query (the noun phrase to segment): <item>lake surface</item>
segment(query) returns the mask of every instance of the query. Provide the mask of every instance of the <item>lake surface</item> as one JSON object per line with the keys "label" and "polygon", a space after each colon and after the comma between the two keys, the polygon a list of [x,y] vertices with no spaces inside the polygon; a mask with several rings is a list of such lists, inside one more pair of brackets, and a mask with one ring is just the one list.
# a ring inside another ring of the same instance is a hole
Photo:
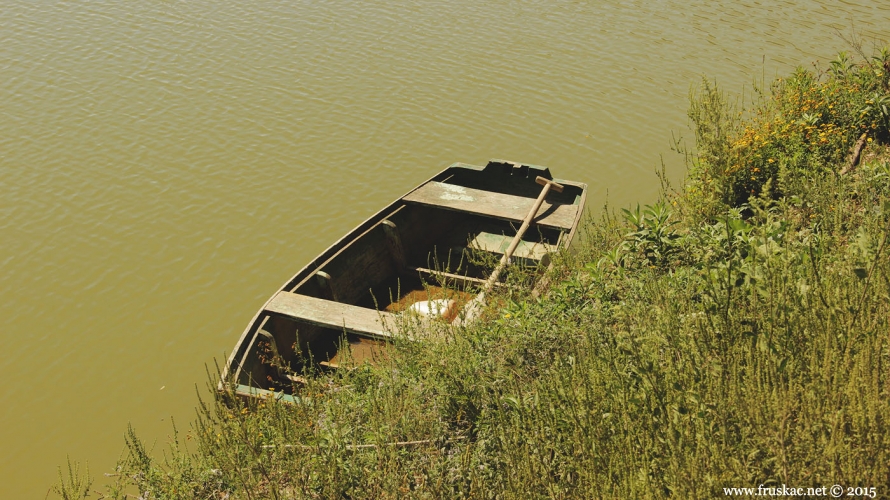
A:
{"label": "lake surface", "polygon": [[673,135],[687,137],[687,93],[705,74],[732,92],[818,60],[824,67],[856,29],[869,49],[890,36],[890,4],[871,1],[675,1],[318,2],[300,1],[230,2],[155,0],[73,2],[3,0],[0,4],[0,374],[0,498],[43,498],[67,456],[88,464],[99,485],[122,451],[128,422],[159,451],[172,431],[171,416],[183,430],[193,418],[197,389],[204,391],[206,366],[224,358],[259,305],[300,267],[373,212],[456,160],[480,165],[493,157],[550,166],[555,176],[589,183],[591,208],[654,202],[660,186],[655,173],[663,156],[671,180],[682,181],[683,161],[669,149]]}

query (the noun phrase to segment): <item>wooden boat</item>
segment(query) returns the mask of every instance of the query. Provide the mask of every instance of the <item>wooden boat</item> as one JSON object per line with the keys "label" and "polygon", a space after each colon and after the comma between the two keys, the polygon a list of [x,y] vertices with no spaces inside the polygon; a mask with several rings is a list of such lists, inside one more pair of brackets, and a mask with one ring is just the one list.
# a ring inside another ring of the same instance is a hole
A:
{"label": "wooden boat", "polygon": [[[363,222],[303,268],[263,305],[244,330],[223,371],[219,390],[232,386],[241,397],[266,397],[272,394],[289,399],[307,364],[323,371],[374,360],[384,349],[385,344],[400,335],[400,315],[413,310],[441,315],[440,321],[453,322],[460,314],[462,305],[470,301],[485,284],[493,262],[507,250],[517,232],[516,224],[523,220],[541,190],[537,180],[554,179],[547,168],[493,159],[484,168],[461,163],[453,164]],[[559,180],[563,192],[549,194],[534,217],[532,228],[522,235],[512,255],[514,261],[543,268],[548,265],[550,253],[568,246],[574,239],[586,199],[586,184]]]}

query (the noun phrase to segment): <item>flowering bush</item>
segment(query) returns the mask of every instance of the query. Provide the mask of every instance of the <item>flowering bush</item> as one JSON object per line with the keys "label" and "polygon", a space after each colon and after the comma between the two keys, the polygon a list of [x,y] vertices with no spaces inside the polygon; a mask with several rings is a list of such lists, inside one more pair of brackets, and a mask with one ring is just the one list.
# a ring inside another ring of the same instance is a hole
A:
{"label": "flowering bush", "polygon": [[774,196],[801,195],[811,177],[836,169],[844,163],[859,139],[886,143],[890,137],[890,50],[885,49],[869,60],[854,63],[847,53],[841,52],[825,71],[815,72],[799,68],[787,79],[779,78],[771,85],[769,95],[761,100],[746,117],[735,113],[715,87],[706,82],[695,97],[689,115],[695,126],[698,151],[690,171],[689,195],[698,193],[703,209],[714,202],[739,208],[753,195],[759,195],[767,180],[773,179]]}

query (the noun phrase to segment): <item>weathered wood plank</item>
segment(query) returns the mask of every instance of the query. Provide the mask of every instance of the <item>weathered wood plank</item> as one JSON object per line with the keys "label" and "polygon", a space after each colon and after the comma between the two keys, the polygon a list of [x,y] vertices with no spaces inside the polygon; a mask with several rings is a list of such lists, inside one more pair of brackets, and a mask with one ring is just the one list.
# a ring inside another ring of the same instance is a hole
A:
{"label": "weathered wood plank", "polygon": [[266,307],[266,311],[286,316],[296,320],[334,329],[345,330],[350,333],[384,339],[392,338],[397,328],[394,314],[326,300],[304,295],[281,291],[276,294]]}
{"label": "weathered wood plank", "polygon": [[[465,286],[480,286],[485,284],[487,280],[462,275],[445,272],[437,270],[419,267],[410,267],[409,270],[417,273],[423,277],[433,279],[442,278],[462,284]],[[496,283],[494,287],[501,287],[506,286],[502,283]]]}
{"label": "weathered wood plank", "polygon": [[315,274],[316,281],[321,289],[321,293],[325,299],[337,301],[337,295],[332,285],[332,278],[328,273],[321,271],[317,271]]}
{"label": "weathered wood plank", "polygon": [[[498,254],[504,254],[510,245],[513,237],[485,232],[479,232],[469,245],[472,248]],[[541,260],[546,254],[554,252],[557,247],[544,243],[538,242],[538,243],[522,240],[514,251],[513,257],[537,260]]]}
{"label": "weathered wood plank", "polygon": [[485,283],[485,280],[462,275],[420,267],[411,267],[410,270],[416,272],[425,277],[430,277],[434,278],[439,277],[459,282],[465,285],[480,285]]}
{"label": "weathered wood plank", "polygon": [[[438,182],[428,182],[403,198],[407,202],[466,212],[514,221],[522,221],[536,200],[524,197],[510,195]],[[533,223],[542,226],[570,230],[573,226],[577,210],[576,205],[550,204],[545,199]]]}
{"label": "weathered wood plank", "polygon": [[395,223],[389,220],[382,220],[381,225],[385,230],[387,242],[387,246],[395,264],[400,271],[404,272],[408,267],[405,253],[399,233],[399,231]]}

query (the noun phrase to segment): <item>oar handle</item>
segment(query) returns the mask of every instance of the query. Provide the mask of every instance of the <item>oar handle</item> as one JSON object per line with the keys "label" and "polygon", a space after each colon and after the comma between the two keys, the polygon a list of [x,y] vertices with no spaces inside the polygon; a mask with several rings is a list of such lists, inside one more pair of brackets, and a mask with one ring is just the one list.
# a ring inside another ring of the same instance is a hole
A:
{"label": "oar handle", "polygon": [[540,176],[537,176],[535,180],[536,183],[543,186],[550,184],[550,188],[557,192],[563,192],[564,186],[553,181]]}

